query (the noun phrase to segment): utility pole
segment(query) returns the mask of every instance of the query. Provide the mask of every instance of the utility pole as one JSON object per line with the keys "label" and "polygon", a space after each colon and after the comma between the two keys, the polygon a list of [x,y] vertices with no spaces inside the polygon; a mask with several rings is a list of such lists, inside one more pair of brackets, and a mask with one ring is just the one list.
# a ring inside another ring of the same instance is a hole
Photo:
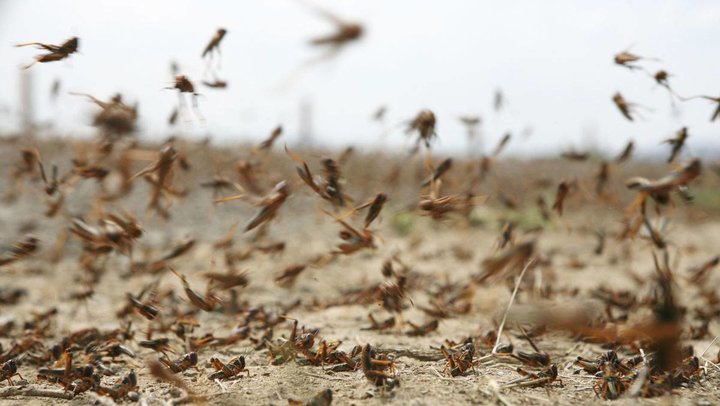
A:
{"label": "utility pole", "polygon": [[34,92],[34,86],[33,71],[29,69],[19,71],[19,96],[20,114],[22,130],[25,134],[34,134],[35,128],[35,117]]}
{"label": "utility pole", "polygon": [[308,99],[302,99],[300,103],[299,122],[299,133],[300,145],[304,148],[309,149],[313,147],[314,138],[313,129],[313,107],[312,102]]}

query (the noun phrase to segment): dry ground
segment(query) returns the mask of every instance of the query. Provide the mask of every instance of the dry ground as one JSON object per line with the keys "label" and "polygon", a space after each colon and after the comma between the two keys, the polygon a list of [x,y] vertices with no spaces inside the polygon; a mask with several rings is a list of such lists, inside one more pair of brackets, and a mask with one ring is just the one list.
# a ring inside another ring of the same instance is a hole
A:
{"label": "dry ground", "polygon": [[[371,343],[395,357],[401,387],[385,391],[370,385],[361,372],[333,373],[322,368],[295,364],[269,365],[266,350],[256,351],[248,340],[226,347],[200,350],[200,370],[183,373],[183,379],[197,392],[210,395],[210,404],[287,404],[287,398],[307,400],[325,387],[333,390],[334,404],[453,404],[506,402],[510,404],[646,403],[719,404],[720,370],[707,363],[707,375],[690,388],[679,389],[670,397],[600,401],[593,392],[593,377],[573,373],[572,362],[579,354],[590,358],[604,351],[597,345],[574,341],[564,333],[548,333],[536,339],[539,347],[548,352],[560,370],[563,387],[501,390],[499,399],[494,388],[517,377],[514,362],[479,364],[474,372],[454,379],[443,373],[444,361],[437,349],[447,338],[456,341],[494,329],[509,300],[511,286],[501,281],[478,287],[470,313],[440,321],[439,329],[423,337],[406,337],[404,326],[384,333],[362,330],[370,311],[380,318],[388,316],[379,305],[318,308],[312,304],[342,297],[346,289],[382,282],[381,263],[395,253],[416,272],[439,284],[446,281],[461,282],[479,270],[481,261],[493,253],[503,218],[513,218],[520,224],[516,233],[540,225],[537,248],[549,261],[535,272],[543,272],[543,283],[581,289],[578,298],[587,299],[590,291],[600,285],[647,294],[650,287],[637,285],[629,273],[648,274],[653,270],[649,241],[621,242],[611,236],[621,228],[622,208],[633,196],[622,191],[622,181],[632,173],[664,173],[668,168],[642,165],[613,169],[613,198],[601,203],[593,202],[592,192],[585,189],[569,200],[565,216],[542,223],[532,206],[536,195],[543,194],[551,201],[558,180],[572,176],[587,180],[596,169],[596,164],[558,161],[499,163],[490,179],[480,187],[480,192],[492,196],[487,204],[476,208],[472,224],[456,219],[437,223],[406,210],[417,198],[416,163],[408,163],[398,186],[386,186],[382,181],[386,167],[366,164],[380,161],[378,156],[356,155],[344,167],[348,192],[360,202],[383,189],[392,198],[375,229],[381,238],[377,250],[362,252],[304,272],[293,287],[285,290],[273,282],[274,275],[283,268],[334,248],[339,227],[317,209],[326,205],[298,184],[292,197],[270,229],[266,241],[285,241],[288,247],[278,255],[256,254],[239,265],[249,272],[250,285],[240,291],[240,299],[252,305],[280,306],[300,299],[301,305],[289,314],[308,327],[319,328],[321,338],[343,341],[342,349],[348,351],[357,344]],[[70,239],[58,264],[47,261],[55,236],[68,226],[71,217],[89,214],[96,187],[91,180],[76,186],[63,212],[52,219],[45,218],[40,181],[26,180],[16,201],[0,203],[0,242],[9,245],[29,231],[39,237],[44,245],[36,256],[0,270],[0,287],[25,288],[29,293],[17,305],[0,305],[0,322],[28,320],[32,311],[57,307],[59,311],[50,343],[75,330],[88,327],[115,328],[120,323],[114,313],[125,303],[125,292],[137,292],[152,276],[124,277],[129,258],[113,254],[93,297],[85,305],[67,300],[81,275],[77,262],[81,246],[77,240]],[[215,258],[220,269],[223,255],[211,246],[238,220],[243,225],[256,210],[243,202],[213,206],[211,192],[197,185],[217,173],[232,173],[232,162],[248,153],[246,149],[218,150],[186,144],[193,170],[176,174],[177,183],[191,187],[189,195],[173,204],[169,222],[144,211],[149,188],[141,184],[127,198],[106,207],[124,208],[137,215],[146,232],[139,242],[139,255],[155,255],[175,241],[188,237],[198,240],[192,252],[172,263],[201,291],[205,288],[201,275]],[[720,223],[710,207],[689,207],[680,203],[673,211],[668,236],[672,253],[681,252],[673,269],[679,274],[717,254]],[[151,377],[143,364],[158,355],[131,342],[127,344],[138,354],[134,368],[138,371],[141,401],[152,405],[178,395],[174,388]],[[228,393],[208,379],[207,360],[215,354],[226,360],[236,355],[245,354],[251,376],[227,383]],[[200,312],[198,334],[225,335],[243,315]],[[39,145],[46,162],[58,162],[63,174],[72,151],[67,142],[46,142]],[[17,159],[18,143],[4,143],[0,155],[1,193],[12,190],[7,176]],[[403,314],[403,319],[421,323],[427,318],[417,307],[428,304],[428,294],[420,290],[408,293],[413,304]],[[267,176],[297,180],[288,157],[277,153],[266,161],[277,170]],[[594,255],[594,230],[602,226],[609,235],[604,254]],[[515,313],[535,304],[531,289],[522,289],[514,305]],[[708,337],[689,342],[700,354],[720,329],[714,321]],[[500,191],[520,201],[518,210],[506,209],[494,198]],[[461,188],[464,166],[456,163],[448,190]],[[0,404],[46,404],[48,399],[0,398]],[[682,303],[692,303],[695,292],[683,282],[679,290]],[[30,385],[36,385],[35,366],[24,365],[20,371]],[[72,401],[51,400],[55,403],[94,404],[95,397],[85,393]],[[515,336],[518,331],[509,325],[509,337],[518,349],[529,351],[529,345]],[[181,291],[180,282],[170,273],[162,275],[161,284]],[[18,328],[0,340],[5,349],[23,333]],[[250,245],[252,235],[236,234],[236,249]],[[703,187],[717,186],[717,179],[708,171],[703,176]],[[304,151],[303,155],[316,167],[321,153]],[[289,334],[290,322],[277,327],[275,337]],[[134,318],[138,336],[143,335],[145,320]],[[550,179],[551,185],[537,186],[529,180]],[[706,353],[706,357],[716,361],[717,344]],[[467,256],[453,254],[457,247],[467,250]],[[119,371],[126,372],[133,366],[118,364]],[[182,343],[177,339],[172,345],[181,352]],[[573,267],[573,257],[584,264]],[[598,302],[589,302],[603,312]]]}

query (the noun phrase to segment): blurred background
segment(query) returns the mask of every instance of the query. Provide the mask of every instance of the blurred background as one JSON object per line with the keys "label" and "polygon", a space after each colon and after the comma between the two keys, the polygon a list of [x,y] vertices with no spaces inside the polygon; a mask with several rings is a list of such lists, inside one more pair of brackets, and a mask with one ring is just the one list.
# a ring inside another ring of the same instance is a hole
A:
{"label": "blurred background", "polygon": [[[715,155],[720,122],[710,123],[714,105],[702,100],[672,104],[668,92],[642,71],[633,71],[613,64],[613,55],[625,49],[657,60],[642,62],[649,70],[666,69],[671,75],[669,84],[684,96],[703,94],[718,96],[720,61],[714,40],[720,37],[720,3],[714,1],[650,0],[612,0],[600,2],[555,1],[397,0],[352,0],[303,2],[291,0],[202,1],[18,1],[0,0],[0,132],[8,134],[33,126],[40,135],[89,136],[96,130],[90,125],[95,106],[68,92],[86,92],[106,100],[120,91],[128,104],[140,103],[140,137],[157,141],[174,134],[200,138],[210,136],[214,142],[254,142],[265,138],[276,125],[282,124],[289,144],[303,138],[323,147],[409,148],[412,143],[401,126],[424,107],[436,112],[439,150],[451,153],[470,153],[460,115],[478,115],[483,120],[480,129],[486,148],[491,148],[507,131],[516,136],[506,152],[515,156],[548,155],[571,149],[616,153],[632,138],[640,155],[666,154],[667,147],[659,144],[683,126],[689,126],[688,155]],[[308,5],[324,8],[347,20],[362,23],[366,32],[360,41],[347,45],[336,57],[308,65],[324,52],[308,44],[310,39],[333,32],[335,27]],[[201,94],[198,105],[206,120],[182,120],[172,129],[166,121],[178,102],[177,92],[164,88],[172,85],[171,60],[193,81]],[[58,44],[75,35],[80,38],[80,52],[63,61],[36,65],[24,72],[20,68],[41,51],[13,46],[18,43],[36,41]],[[218,76],[228,82],[228,89],[216,90],[199,85],[209,75],[200,54],[219,26],[227,29]],[[610,99],[617,90],[629,101],[643,105],[635,122],[624,119]],[[381,123],[371,118],[381,105],[388,109]],[[496,112],[493,102],[498,91],[503,95],[503,107]],[[60,94],[54,101],[50,96],[54,81],[60,81]]]}

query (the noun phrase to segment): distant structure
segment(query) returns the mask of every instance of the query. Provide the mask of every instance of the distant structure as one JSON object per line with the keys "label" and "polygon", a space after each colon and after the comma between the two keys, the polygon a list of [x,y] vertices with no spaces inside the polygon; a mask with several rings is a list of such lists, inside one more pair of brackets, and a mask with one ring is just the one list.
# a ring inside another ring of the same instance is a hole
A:
{"label": "distant structure", "polygon": [[34,86],[34,78],[32,70],[27,69],[19,71],[19,96],[20,116],[21,128],[24,133],[29,134],[34,133],[36,127],[35,122]]}
{"label": "distant structure", "polygon": [[309,99],[304,99],[300,102],[299,123],[299,143],[304,148],[312,148],[314,143],[313,122],[313,112],[312,103]]}

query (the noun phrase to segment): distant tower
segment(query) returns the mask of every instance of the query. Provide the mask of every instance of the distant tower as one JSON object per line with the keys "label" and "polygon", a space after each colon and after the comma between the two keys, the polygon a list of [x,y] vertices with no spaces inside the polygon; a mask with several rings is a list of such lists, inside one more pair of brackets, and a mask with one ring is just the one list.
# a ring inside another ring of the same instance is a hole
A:
{"label": "distant tower", "polygon": [[299,130],[300,145],[304,148],[312,148],[314,140],[313,127],[313,119],[312,102],[306,98],[300,101]]}
{"label": "distant tower", "polygon": [[19,98],[21,121],[22,131],[26,134],[33,134],[35,129],[35,108],[33,95],[34,95],[33,71],[29,69],[20,70],[19,77]]}

